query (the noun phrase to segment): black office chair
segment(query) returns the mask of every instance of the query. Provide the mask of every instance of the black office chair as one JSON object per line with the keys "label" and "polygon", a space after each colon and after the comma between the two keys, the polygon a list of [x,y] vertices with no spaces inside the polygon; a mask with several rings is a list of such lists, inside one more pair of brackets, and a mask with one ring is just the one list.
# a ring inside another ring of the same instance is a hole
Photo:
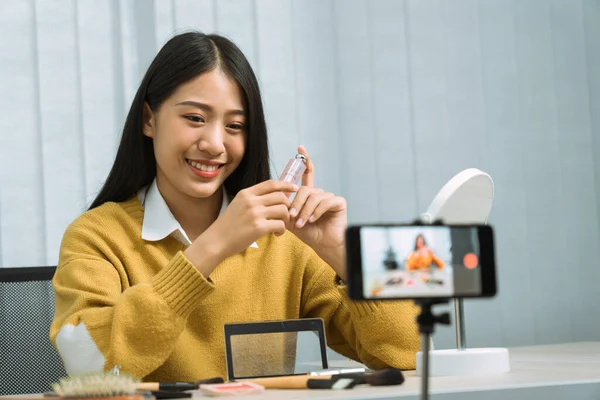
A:
{"label": "black office chair", "polygon": [[0,268],[0,396],[7,395],[41,393],[51,391],[50,384],[67,375],[60,358],[49,339],[49,330],[54,314],[54,293],[50,282],[55,272],[56,267],[32,267],[30,268]]}

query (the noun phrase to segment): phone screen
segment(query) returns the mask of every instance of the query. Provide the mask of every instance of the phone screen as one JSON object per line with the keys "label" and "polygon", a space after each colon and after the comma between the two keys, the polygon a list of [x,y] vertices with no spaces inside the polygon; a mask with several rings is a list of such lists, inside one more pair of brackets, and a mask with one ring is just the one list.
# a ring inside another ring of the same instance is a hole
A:
{"label": "phone screen", "polygon": [[360,253],[360,266],[362,298],[367,299],[418,298],[431,297],[474,297],[483,296],[490,290],[484,287],[484,268],[495,268],[493,260],[493,249],[489,250],[490,240],[481,241],[483,226],[407,226],[363,226],[358,229]]}

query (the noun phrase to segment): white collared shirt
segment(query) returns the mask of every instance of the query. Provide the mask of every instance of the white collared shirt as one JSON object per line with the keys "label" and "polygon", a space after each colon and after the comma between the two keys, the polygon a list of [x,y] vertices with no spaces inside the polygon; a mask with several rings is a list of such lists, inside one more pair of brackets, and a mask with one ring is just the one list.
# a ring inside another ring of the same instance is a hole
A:
{"label": "white collared shirt", "polygon": [[[159,241],[171,235],[188,247],[192,243],[180,224],[173,215],[157,187],[156,179],[155,178],[149,187],[141,189],[138,193],[138,198],[144,207],[144,214],[142,228],[142,239],[149,241]],[[229,204],[226,193],[224,191],[222,204],[219,214],[220,216]],[[258,248],[257,242],[250,244],[250,248]]]}

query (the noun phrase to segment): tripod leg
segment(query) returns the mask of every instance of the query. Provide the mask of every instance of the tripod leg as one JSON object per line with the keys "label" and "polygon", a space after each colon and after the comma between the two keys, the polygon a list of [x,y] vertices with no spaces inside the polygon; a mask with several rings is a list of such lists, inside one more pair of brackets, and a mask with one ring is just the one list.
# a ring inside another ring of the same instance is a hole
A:
{"label": "tripod leg", "polygon": [[430,337],[430,333],[422,333],[421,336],[422,363],[421,380],[421,400],[429,400],[429,355]]}

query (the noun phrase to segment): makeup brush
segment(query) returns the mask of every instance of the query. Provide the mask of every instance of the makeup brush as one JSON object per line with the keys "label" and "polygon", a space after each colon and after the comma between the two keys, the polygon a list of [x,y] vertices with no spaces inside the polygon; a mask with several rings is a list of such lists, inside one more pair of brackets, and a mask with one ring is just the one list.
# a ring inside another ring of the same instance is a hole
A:
{"label": "makeup brush", "polygon": [[224,379],[220,377],[211,378],[192,382],[141,382],[136,385],[137,390],[148,391],[165,391],[180,392],[190,390],[194,390],[198,389],[201,384],[213,384],[224,383]]}
{"label": "makeup brush", "polygon": [[248,382],[262,386],[266,389],[307,389],[309,380],[312,381],[321,381],[330,380],[332,376],[321,375],[323,376],[295,375],[291,376],[287,376],[263,378],[245,379],[241,381]]}
{"label": "makeup brush", "polygon": [[373,386],[384,386],[399,385],[404,382],[404,377],[400,369],[389,368],[370,373],[353,373],[334,375],[330,378],[334,381],[345,378],[354,380],[357,385],[366,384]]}
{"label": "makeup brush", "polygon": [[343,388],[349,388],[359,384],[368,384],[374,386],[400,385],[405,381],[401,371],[397,369],[384,369],[370,373],[344,373],[335,375],[311,376],[302,375],[266,378],[260,378],[245,380],[262,386],[268,389],[292,389],[331,388],[339,381],[344,380]]}

